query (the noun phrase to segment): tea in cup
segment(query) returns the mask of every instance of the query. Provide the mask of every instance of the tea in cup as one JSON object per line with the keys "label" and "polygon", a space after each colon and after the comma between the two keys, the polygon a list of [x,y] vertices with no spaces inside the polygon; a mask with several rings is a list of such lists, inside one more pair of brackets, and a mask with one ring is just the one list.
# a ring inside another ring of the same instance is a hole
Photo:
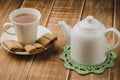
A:
{"label": "tea in cup", "polygon": [[[41,14],[38,10],[31,8],[19,8],[21,9],[17,9],[10,13],[9,18],[9,20],[12,22],[6,22],[3,26],[3,30],[7,33],[11,35],[12,35],[16,34],[18,41],[22,43],[24,45],[28,44],[33,43],[36,41],[37,35],[37,30],[39,23],[40,17],[41,19]],[[10,32],[6,30],[6,26],[9,26],[14,28],[15,29],[15,33]]]}

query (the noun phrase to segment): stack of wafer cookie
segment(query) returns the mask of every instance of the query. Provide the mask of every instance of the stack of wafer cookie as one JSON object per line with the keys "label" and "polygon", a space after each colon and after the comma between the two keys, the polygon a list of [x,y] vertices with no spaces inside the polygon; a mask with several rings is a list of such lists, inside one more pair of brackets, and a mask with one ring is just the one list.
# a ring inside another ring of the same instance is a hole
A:
{"label": "stack of wafer cookie", "polygon": [[6,40],[2,42],[8,49],[14,52],[20,52],[25,51],[31,53],[41,52],[42,51],[46,49],[44,48],[46,48],[56,40],[57,40],[57,36],[54,36],[56,35],[49,33],[44,34],[42,37],[41,37],[37,39],[35,43],[30,44],[23,46],[20,42],[13,40]]}
{"label": "stack of wafer cookie", "polygon": [[24,51],[24,48],[22,44],[17,41],[13,40],[6,40],[2,42],[4,46],[6,46],[10,51],[17,52]]}
{"label": "stack of wafer cookie", "polygon": [[37,39],[36,43],[26,45],[25,48],[26,51],[30,53],[38,52],[42,51],[46,48],[52,43],[56,40],[57,40],[57,38],[54,34],[48,33],[45,34],[41,37]]}

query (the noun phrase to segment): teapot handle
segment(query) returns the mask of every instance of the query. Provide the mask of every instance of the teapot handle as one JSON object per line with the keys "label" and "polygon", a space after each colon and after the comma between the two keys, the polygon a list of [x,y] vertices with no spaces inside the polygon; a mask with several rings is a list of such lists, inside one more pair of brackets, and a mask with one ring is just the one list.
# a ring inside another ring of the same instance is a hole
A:
{"label": "teapot handle", "polygon": [[114,28],[110,28],[106,30],[105,33],[106,38],[108,36],[106,35],[110,32],[112,32],[116,34],[118,39],[118,41],[115,45],[115,46],[110,49],[109,48],[106,52],[106,55],[111,51],[119,46],[120,40],[120,34],[118,30]]}

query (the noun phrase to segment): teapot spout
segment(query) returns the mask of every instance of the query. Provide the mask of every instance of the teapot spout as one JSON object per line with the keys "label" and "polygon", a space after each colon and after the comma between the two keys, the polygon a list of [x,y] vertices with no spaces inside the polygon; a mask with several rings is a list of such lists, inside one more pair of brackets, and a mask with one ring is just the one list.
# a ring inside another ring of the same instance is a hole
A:
{"label": "teapot spout", "polygon": [[70,44],[71,38],[71,30],[72,30],[69,25],[66,25],[68,24],[64,21],[59,21],[58,23],[64,32],[64,35],[69,44]]}

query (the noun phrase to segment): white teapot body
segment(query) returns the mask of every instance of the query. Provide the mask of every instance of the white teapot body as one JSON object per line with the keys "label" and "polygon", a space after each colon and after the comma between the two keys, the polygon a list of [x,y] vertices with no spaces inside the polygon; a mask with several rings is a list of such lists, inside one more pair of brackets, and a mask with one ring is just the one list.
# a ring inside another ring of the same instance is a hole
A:
{"label": "white teapot body", "polygon": [[72,30],[71,35],[71,55],[72,59],[76,61],[81,64],[92,65],[97,64],[103,62],[106,58],[105,52],[107,51],[106,48],[107,42],[106,44],[105,32],[105,28],[104,30],[99,32],[100,33],[95,32],[97,33],[87,33],[87,32],[85,33],[81,31],[76,31],[78,30],[77,28],[79,27],[76,27]]}
{"label": "white teapot body", "polygon": [[87,65],[94,65],[99,64],[105,61],[108,52],[114,49],[118,46],[119,42],[120,41],[118,40],[118,43],[116,45],[110,49],[107,49],[107,37],[106,37],[108,32],[114,32],[118,37],[118,38],[119,39],[119,33],[119,31],[118,31],[114,28],[105,29],[104,25],[102,24],[91,16],[88,16],[87,18],[77,23],[73,28],[72,30],[66,23],[62,21],[63,22],[59,22],[59,23],[61,26],[64,32],[64,34],[66,38],[71,46],[71,54],[70,54],[72,59],[76,61],[77,63]]}

